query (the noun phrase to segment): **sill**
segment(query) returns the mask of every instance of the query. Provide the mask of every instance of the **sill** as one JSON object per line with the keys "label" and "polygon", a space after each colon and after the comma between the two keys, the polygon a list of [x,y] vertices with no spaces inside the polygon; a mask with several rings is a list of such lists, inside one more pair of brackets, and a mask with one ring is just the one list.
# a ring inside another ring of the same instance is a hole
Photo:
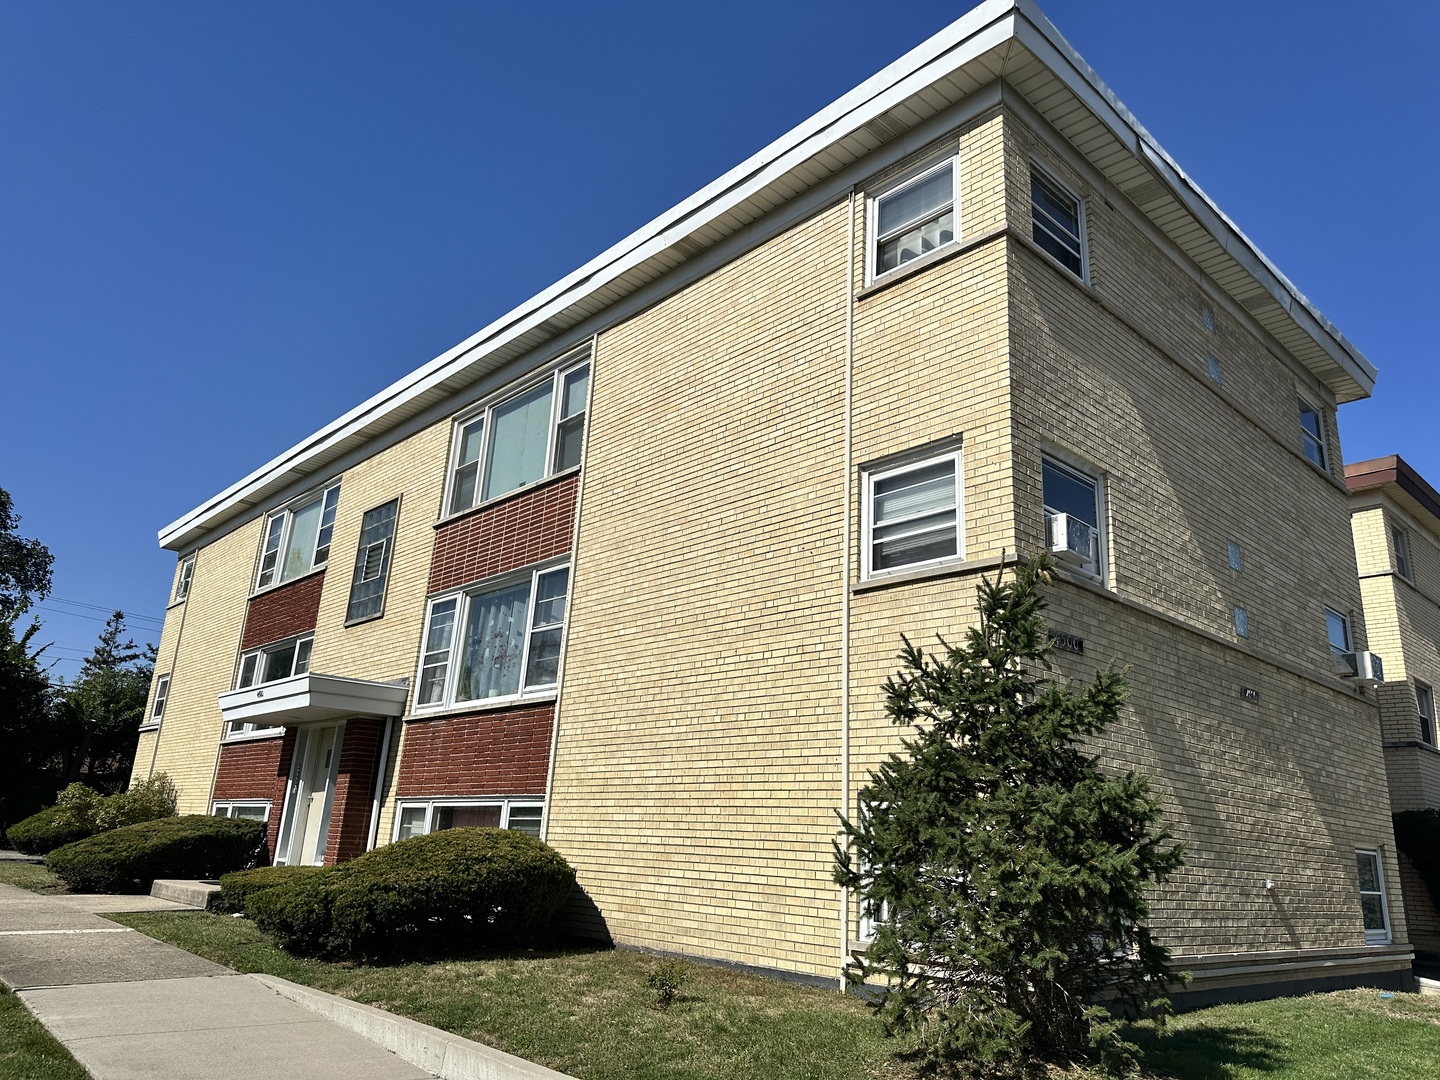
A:
{"label": "sill", "polygon": [[177,599],[173,599],[168,602],[165,609],[168,611],[185,603],[188,598],[188,597]]}
{"label": "sill", "polygon": [[283,588],[294,585],[313,576],[324,573],[328,566],[328,562],[314,568],[306,573],[283,582],[269,585],[251,592],[247,600],[253,600],[258,597]]}
{"label": "sill", "polygon": [[1018,227],[1009,232],[1013,238],[1056,270],[1067,280],[1093,293],[1093,287],[1088,272],[1089,268],[1088,259],[1085,266],[1086,273],[1084,276],[1077,274],[1068,266],[1043,248]]}
{"label": "sill", "polygon": [[158,731],[162,725],[159,722],[143,724],[137,728],[137,733],[141,734],[145,733]]}
{"label": "sill", "polygon": [[512,695],[500,698],[479,699],[475,701],[428,707],[421,711],[413,711],[402,719],[406,724],[478,713],[503,711],[510,708],[554,702],[558,697],[558,689],[550,689],[526,694]]}
{"label": "sill", "polygon": [[222,736],[222,745],[234,744],[278,738],[285,734],[286,728],[282,726],[277,726],[259,731],[239,734],[227,734]]}
{"label": "sill", "polygon": [[363,625],[383,618],[384,612],[383,607],[380,612],[357,619],[347,621],[342,624],[342,628],[349,628]]}
{"label": "sill", "polygon": [[[1003,226],[964,240],[958,240],[914,259],[871,280],[855,294],[856,301],[869,297],[914,274],[983,246],[1006,235],[1007,229]],[[867,252],[867,260],[873,253]]]}
{"label": "sill", "polygon": [[918,567],[910,570],[898,570],[851,583],[851,594],[859,594],[889,587],[951,577],[956,577],[1016,564],[1020,561],[1012,555],[1007,555],[975,560],[950,560]]}
{"label": "sill", "polygon": [[577,465],[490,498],[465,509],[441,516],[433,527],[437,529],[500,504],[506,501],[530,493],[547,485],[578,474],[581,467]]}

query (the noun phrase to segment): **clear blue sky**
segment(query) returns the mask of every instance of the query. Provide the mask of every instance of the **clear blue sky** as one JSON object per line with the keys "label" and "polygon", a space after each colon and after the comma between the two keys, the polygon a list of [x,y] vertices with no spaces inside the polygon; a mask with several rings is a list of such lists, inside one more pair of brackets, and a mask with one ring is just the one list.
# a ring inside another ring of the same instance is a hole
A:
{"label": "clear blue sky", "polygon": [[[157,638],[175,558],[157,548],[156,530],[403,374],[451,346],[703,185],[963,13],[966,3],[678,3],[277,2],[0,0],[0,485],[13,494],[24,534],[42,539],[56,555],[55,596],[40,613],[66,677],[93,643],[106,607],[151,617],[133,624],[138,640]],[[1434,444],[1434,314],[1440,294],[1440,4],[1320,0],[1049,0],[1044,11],[1182,166],[1382,371],[1375,398],[1340,412],[1347,460],[1398,452],[1440,485],[1440,451]]]}

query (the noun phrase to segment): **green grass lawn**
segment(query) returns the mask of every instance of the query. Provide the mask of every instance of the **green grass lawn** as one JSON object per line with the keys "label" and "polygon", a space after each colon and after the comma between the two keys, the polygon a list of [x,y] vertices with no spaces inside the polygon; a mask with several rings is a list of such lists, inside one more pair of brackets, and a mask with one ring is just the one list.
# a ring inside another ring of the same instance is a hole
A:
{"label": "green grass lawn", "polygon": [[[871,1080],[908,1075],[889,1061],[893,1050],[866,1007],[853,997],[690,963],[681,997],[667,1013],[655,1008],[647,979],[659,960],[624,950],[569,949],[492,959],[377,967],[298,960],[275,947],[245,919],[199,913],[134,913],[109,917],[240,971],[269,973],[417,1019],[588,1080],[710,1080],[752,1077],[776,1080]],[[1410,1080],[1440,1076],[1440,999],[1359,991],[1207,1009],[1176,1018],[1163,1034],[1137,1033],[1147,1053],[1147,1075],[1188,1080]]]}
{"label": "green grass lawn", "polygon": [[16,886],[36,893],[49,894],[65,892],[64,886],[50,871],[40,864],[9,860],[2,860],[0,864],[0,883]]}
{"label": "green grass lawn", "polygon": [[89,1080],[90,1074],[74,1060],[68,1051],[49,1034],[14,993],[0,987],[0,1080]]}

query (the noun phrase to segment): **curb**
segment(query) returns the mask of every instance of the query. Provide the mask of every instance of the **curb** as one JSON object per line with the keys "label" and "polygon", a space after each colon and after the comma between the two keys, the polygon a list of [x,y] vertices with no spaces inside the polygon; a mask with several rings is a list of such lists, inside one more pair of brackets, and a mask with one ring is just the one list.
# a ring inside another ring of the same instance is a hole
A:
{"label": "curb", "polygon": [[274,976],[252,973],[247,975],[276,993],[381,1046],[398,1057],[443,1080],[575,1080],[569,1076],[491,1047],[385,1011],[307,987]]}

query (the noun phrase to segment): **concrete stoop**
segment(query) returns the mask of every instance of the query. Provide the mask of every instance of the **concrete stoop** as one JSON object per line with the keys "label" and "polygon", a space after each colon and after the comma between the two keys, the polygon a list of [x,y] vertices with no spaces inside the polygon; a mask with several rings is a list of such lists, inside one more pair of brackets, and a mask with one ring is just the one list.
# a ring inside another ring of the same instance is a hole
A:
{"label": "concrete stoop", "polygon": [[1422,995],[1431,996],[1440,996],[1440,980],[1418,976],[1416,980],[1418,993]]}
{"label": "concrete stoop", "polygon": [[217,883],[198,880],[176,879],[159,879],[153,881],[150,896],[199,909],[205,909],[210,896],[221,891]]}
{"label": "concrete stoop", "polygon": [[366,1038],[405,1061],[443,1080],[575,1080],[570,1076],[493,1048],[385,1011],[296,984],[281,978],[259,974],[249,976],[283,997],[318,1013],[334,1023]]}

